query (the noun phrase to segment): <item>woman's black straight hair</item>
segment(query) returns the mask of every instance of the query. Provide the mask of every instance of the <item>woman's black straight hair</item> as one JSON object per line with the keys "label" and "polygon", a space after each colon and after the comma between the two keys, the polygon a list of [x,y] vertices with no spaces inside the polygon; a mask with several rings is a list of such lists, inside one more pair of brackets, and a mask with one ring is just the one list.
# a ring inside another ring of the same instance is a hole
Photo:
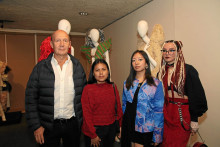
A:
{"label": "woman's black straight hair", "polygon": [[126,81],[126,87],[128,91],[131,87],[132,85],[133,87],[133,81],[135,80],[136,72],[133,67],[132,64],[132,60],[134,55],[137,53],[141,54],[144,58],[148,66],[147,70],[146,68],[145,71],[145,79],[147,80],[147,84],[151,86],[153,85],[156,86],[156,85],[152,76],[151,75],[150,66],[150,62],[148,56],[145,51],[141,50],[137,50],[132,54],[131,58],[130,67],[130,73]]}

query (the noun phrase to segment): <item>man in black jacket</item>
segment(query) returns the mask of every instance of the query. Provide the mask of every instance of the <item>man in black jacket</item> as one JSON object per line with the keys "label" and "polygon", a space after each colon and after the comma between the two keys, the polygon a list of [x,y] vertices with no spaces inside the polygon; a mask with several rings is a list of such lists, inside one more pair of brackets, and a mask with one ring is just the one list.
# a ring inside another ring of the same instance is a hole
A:
{"label": "man in black jacket", "polygon": [[47,59],[40,61],[34,68],[30,76],[29,80],[27,84],[25,95],[25,105],[27,122],[30,128],[34,131],[34,135],[37,142],[43,146],[50,147],[59,147],[61,138],[64,146],[67,147],[78,147],[79,145],[82,119],[81,95],[86,82],[86,76],[83,68],[79,61],[68,53],[68,50],[71,46],[71,42],[69,37],[67,33],[61,30],[56,30],[52,35],[51,42],[51,46],[55,52],[49,55]]}

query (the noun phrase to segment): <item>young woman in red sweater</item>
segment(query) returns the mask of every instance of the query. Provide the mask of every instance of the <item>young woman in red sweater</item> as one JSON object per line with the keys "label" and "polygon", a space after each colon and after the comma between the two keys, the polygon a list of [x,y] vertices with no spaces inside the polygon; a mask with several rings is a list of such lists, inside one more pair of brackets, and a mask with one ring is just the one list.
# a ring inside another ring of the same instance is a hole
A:
{"label": "young woman in red sweater", "polygon": [[[110,76],[109,67],[107,63],[104,59],[96,59],[92,65],[88,81],[88,85],[85,86],[82,95],[81,99],[83,112],[83,120],[82,131],[85,136],[85,143],[87,147],[93,146],[96,147],[112,147],[114,142],[116,133],[115,128],[115,113],[116,115],[115,109],[116,99],[117,101],[117,113],[120,126],[121,126],[122,116],[123,115],[117,86],[115,84],[115,94],[114,92],[113,83],[110,82]],[[114,97],[116,92],[116,98]]]}

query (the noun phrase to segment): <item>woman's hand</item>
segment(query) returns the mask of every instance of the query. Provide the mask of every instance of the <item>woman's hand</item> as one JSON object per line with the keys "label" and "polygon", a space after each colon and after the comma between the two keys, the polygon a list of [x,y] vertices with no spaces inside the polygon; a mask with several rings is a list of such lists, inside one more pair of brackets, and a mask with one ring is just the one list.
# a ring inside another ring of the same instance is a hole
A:
{"label": "woman's hand", "polygon": [[160,144],[158,143],[152,143],[152,146],[158,146]]}
{"label": "woman's hand", "polygon": [[120,126],[120,131],[117,135],[118,138],[121,139],[121,128]]}
{"label": "woman's hand", "polygon": [[115,140],[116,142],[120,142],[121,138],[121,128],[120,126],[120,131],[117,135],[116,133]]}
{"label": "woman's hand", "polygon": [[199,128],[198,122],[191,121],[190,125],[191,129],[191,134],[192,136],[196,134]]}
{"label": "woman's hand", "polygon": [[96,138],[92,139],[91,140],[91,146],[95,147],[99,147],[100,145],[100,143],[101,139],[97,136]]}

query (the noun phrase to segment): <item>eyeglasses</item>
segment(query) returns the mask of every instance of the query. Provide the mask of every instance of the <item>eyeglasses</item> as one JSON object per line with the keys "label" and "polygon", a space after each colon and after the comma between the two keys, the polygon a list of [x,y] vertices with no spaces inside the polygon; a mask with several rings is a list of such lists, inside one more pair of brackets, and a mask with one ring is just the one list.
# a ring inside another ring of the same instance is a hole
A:
{"label": "eyeglasses", "polygon": [[173,54],[176,50],[173,49],[169,50],[162,49],[161,52],[164,54],[168,53],[169,54]]}

